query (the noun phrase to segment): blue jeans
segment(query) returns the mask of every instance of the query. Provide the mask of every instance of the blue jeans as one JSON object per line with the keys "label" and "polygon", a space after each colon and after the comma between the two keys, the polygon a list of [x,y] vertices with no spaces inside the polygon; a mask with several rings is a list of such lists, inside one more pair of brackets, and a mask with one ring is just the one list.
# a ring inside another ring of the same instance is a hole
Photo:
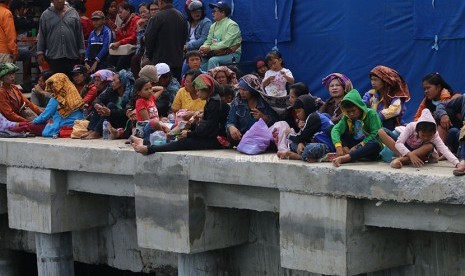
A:
{"label": "blue jeans", "polygon": [[[330,149],[326,144],[320,143],[306,143],[306,145],[303,152],[302,153],[302,161],[306,161],[307,158],[315,160],[317,160],[321,158],[330,151]],[[298,146],[298,144],[293,142],[289,146],[290,150],[293,152],[297,152]]]}
{"label": "blue jeans", "polygon": [[[351,161],[356,161],[361,159],[376,160],[378,157],[381,150],[381,146],[379,142],[375,141],[370,141],[363,146],[350,153]],[[351,148],[363,141],[361,140],[355,140],[352,135],[345,133],[341,136],[342,147],[343,146]]]}
{"label": "blue jeans", "polygon": [[460,129],[456,128],[450,128],[447,136],[446,139],[445,143],[448,147],[452,153],[456,154],[459,148],[459,141]]}
{"label": "blue jeans", "polygon": [[[216,67],[223,65],[227,65],[233,63],[240,63],[241,53],[235,52],[234,53],[226,55],[218,56],[214,56],[207,60],[207,59],[203,58],[202,61],[201,70],[206,72],[207,71]],[[234,62],[233,60],[234,57]]]}

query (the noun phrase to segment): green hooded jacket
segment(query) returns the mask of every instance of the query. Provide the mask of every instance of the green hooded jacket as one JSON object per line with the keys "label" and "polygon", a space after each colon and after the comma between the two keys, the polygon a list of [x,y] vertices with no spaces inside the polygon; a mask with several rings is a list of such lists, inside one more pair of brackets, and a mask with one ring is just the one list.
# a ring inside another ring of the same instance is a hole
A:
{"label": "green hooded jacket", "polygon": [[[381,144],[378,134],[378,130],[382,127],[381,121],[376,111],[372,109],[367,107],[364,103],[359,93],[356,89],[353,89],[344,96],[343,101],[349,101],[353,103],[361,109],[363,113],[361,120],[362,122],[362,128],[364,132],[366,137],[362,142],[362,146],[363,145],[371,141],[375,141]],[[345,110],[341,108],[343,115],[342,119],[332,128],[331,135],[332,141],[335,147],[338,147],[342,146],[341,137],[344,133],[348,132],[353,135],[354,131],[354,124],[352,120],[347,117]]]}

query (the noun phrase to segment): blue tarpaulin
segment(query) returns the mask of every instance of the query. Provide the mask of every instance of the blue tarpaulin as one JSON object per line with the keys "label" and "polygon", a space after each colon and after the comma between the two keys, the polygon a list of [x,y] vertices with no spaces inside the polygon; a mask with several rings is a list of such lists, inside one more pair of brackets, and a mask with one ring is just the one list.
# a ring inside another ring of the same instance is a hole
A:
{"label": "blue tarpaulin", "polygon": [[[243,52],[242,61],[251,61],[258,56],[262,57],[275,46],[274,35],[278,40],[278,45],[287,67],[292,71],[296,81],[302,81],[308,84],[312,93],[324,99],[328,98],[328,93],[321,83],[321,79],[331,72],[341,72],[350,77],[355,87],[362,94],[370,89],[369,71],[374,67],[381,64],[394,68],[406,79],[413,99],[407,104],[406,120],[411,119],[423,97],[422,78],[432,72],[439,72],[456,91],[465,92],[462,74],[462,67],[465,62],[465,42],[463,38],[465,33],[465,0],[352,0],[302,0],[296,1],[276,0],[278,11],[278,20],[275,19],[274,0],[234,0],[234,13],[232,18],[238,22],[244,35]],[[437,48],[432,48],[435,44],[434,37],[438,35]],[[209,16],[211,11],[207,9]]]}

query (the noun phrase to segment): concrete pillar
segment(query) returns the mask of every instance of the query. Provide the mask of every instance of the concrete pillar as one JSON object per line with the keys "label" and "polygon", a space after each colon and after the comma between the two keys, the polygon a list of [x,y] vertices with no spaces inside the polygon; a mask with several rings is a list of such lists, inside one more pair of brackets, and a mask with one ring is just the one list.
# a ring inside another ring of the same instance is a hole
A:
{"label": "concrete pillar", "polygon": [[5,276],[19,276],[19,271],[18,273],[17,265],[15,262],[14,253],[10,250],[4,249],[0,249],[0,275]]}
{"label": "concrete pillar", "polygon": [[217,260],[213,252],[202,252],[204,253],[190,254],[178,254],[178,276],[214,276],[219,275],[217,264]]}
{"label": "concrete pillar", "polygon": [[74,264],[73,260],[72,237],[71,232],[63,232],[65,233],[50,234],[36,233],[35,237],[36,243],[36,248],[38,272],[38,276],[74,276]]}

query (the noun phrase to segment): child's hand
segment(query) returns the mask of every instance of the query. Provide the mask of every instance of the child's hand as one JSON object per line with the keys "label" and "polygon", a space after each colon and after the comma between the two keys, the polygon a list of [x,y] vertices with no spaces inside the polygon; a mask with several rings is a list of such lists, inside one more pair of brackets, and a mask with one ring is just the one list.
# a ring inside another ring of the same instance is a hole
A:
{"label": "child's hand", "polygon": [[421,167],[424,163],[415,153],[411,152],[410,151],[407,155],[409,158],[414,167]]}
{"label": "child's hand", "polygon": [[302,121],[300,120],[299,119],[298,124],[299,129],[300,129],[304,128],[305,124],[305,121]]}

